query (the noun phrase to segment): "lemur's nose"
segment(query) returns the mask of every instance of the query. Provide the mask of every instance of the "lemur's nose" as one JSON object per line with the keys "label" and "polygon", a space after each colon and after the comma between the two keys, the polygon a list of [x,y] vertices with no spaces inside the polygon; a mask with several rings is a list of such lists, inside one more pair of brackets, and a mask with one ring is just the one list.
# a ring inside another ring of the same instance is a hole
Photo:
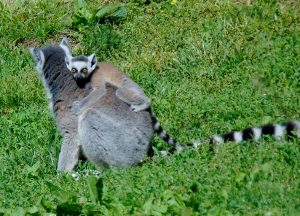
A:
{"label": "lemur's nose", "polygon": [[84,78],[81,73],[77,73],[75,76],[76,81],[77,80],[80,80]]}

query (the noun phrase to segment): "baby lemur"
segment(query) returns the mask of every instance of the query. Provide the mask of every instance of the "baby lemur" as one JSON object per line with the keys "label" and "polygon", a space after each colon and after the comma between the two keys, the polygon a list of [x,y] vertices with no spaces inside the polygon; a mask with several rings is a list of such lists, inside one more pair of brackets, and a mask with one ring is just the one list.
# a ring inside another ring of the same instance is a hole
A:
{"label": "baby lemur", "polygon": [[118,68],[110,63],[106,62],[97,62],[95,54],[88,56],[81,56],[73,57],[69,55],[66,56],[66,64],[79,86],[80,85],[90,80],[93,90],[86,98],[79,102],[74,108],[80,110],[84,106],[88,106],[88,102],[96,100],[105,94],[105,83],[109,83],[117,87],[116,96],[120,99],[126,103],[130,105],[132,111],[137,112],[148,109],[150,105],[150,99],[144,94],[143,90],[124,73]]}

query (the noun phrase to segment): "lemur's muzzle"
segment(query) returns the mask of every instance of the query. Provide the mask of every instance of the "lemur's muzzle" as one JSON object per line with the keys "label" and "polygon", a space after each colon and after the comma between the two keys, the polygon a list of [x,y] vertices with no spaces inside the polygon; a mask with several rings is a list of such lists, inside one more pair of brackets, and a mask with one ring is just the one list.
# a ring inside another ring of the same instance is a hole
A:
{"label": "lemur's muzzle", "polygon": [[84,75],[83,77],[81,73],[76,73],[74,77],[77,81],[80,81],[84,79]]}

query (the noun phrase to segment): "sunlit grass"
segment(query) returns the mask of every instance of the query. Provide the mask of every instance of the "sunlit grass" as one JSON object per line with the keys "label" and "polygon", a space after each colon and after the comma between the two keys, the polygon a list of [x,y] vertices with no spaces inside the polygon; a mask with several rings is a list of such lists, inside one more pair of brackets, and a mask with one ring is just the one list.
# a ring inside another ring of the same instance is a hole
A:
{"label": "sunlit grass", "polygon": [[[90,23],[82,28],[72,27],[72,17],[76,11],[74,1],[19,1],[0,3],[0,162],[0,216],[3,209],[27,212],[55,212],[57,205],[63,203],[54,186],[59,187],[73,198],[67,201],[83,206],[93,202],[87,179],[83,177],[77,181],[69,175],[57,175],[56,167],[61,141],[50,114],[42,86],[36,74],[33,61],[27,47],[59,42],[63,35],[68,35],[75,52],[89,54],[94,51],[100,59],[112,62],[121,68],[143,87],[152,100],[153,108],[163,126],[182,142],[198,139],[205,141],[211,135],[245,127],[299,118],[300,44],[300,5],[298,1],[254,1],[249,5],[244,1],[195,1],[156,1],[108,1],[113,2],[123,2],[127,10],[127,16],[117,22],[110,20],[105,24]],[[256,143],[247,142],[240,145],[229,143],[220,147],[214,155],[205,146],[198,151],[190,150],[177,155],[164,158],[156,157],[148,161],[141,167],[135,167],[122,170],[114,169],[101,172],[103,183],[103,196],[100,204],[94,204],[103,214],[128,215],[164,215],[169,214],[182,215],[224,215],[228,214],[241,215],[295,215],[300,213],[300,166],[299,140],[279,141],[269,139]],[[105,3],[97,1],[88,1],[89,9],[96,10]],[[80,164],[78,171],[95,168],[90,164]],[[163,143],[156,137],[153,142],[158,149],[164,147]]]}

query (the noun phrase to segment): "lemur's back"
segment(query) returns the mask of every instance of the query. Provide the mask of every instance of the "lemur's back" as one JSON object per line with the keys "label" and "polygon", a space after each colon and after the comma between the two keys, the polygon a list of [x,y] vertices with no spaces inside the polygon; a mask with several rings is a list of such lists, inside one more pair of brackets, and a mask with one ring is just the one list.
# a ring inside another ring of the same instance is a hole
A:
{"label": "lemur's back", "polygon": [[117,86],[121,86],[127,79],[130,80],[128,76],[124,73],[117,67],[107,62],[98,62],[96,68],[93,73],[91,77],[91,82],[92,86],[97,87],[98,85],[104,83],[102,82],[116,83]]}
{"label": "lemur's back", "polygon": [[[89,159],[99,166],[113,166],[124,167],[136,164],[142,160],[150,149],[150,142],[152,137],[153,131],[151,119],[149,112],[145,111],[137,112],[132,112],[127,104],[120,100],[116,95],[116,89],[113,85],[106,84],[106,94],[100,98],[99,103],[95,103],[92,107],[86,109],[81,115],[79,119],[79,134],[84,153]],[[97,123],[101,121],[101,125]],[[97,143],[97,145],[93,145],[93,143]]]}
{"label": "lemur's back", "polygon": [[57,125],[62,135],[65,131],[69,131],[71,129],[77,129],[76,125],[77,123],[77,116],[73,115],[71,111],[71,107],[73,102],[77,100],[80,100],[86,96],[90,93],[92,89],[90,84],[88,84],[83,87],[79,87],[70,74],[65,66],[64,58],[65,54],[63,50],[58,46],[49,46],[39,49],[43,52],[45,59],[44,65],[42,71],[39,73],[47,92],[49,92],[51,100],[50,101],[51,107],[50,107],[53,111]]}

